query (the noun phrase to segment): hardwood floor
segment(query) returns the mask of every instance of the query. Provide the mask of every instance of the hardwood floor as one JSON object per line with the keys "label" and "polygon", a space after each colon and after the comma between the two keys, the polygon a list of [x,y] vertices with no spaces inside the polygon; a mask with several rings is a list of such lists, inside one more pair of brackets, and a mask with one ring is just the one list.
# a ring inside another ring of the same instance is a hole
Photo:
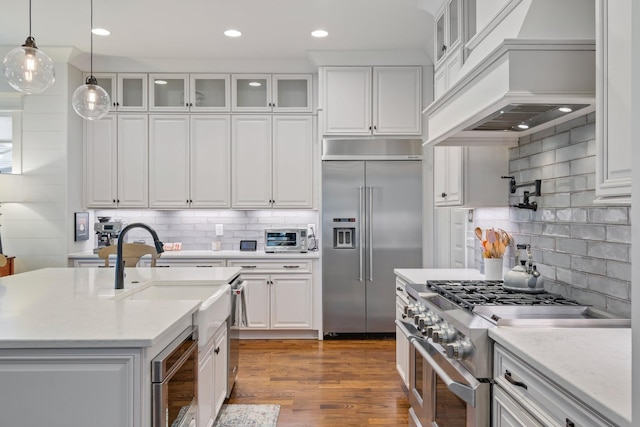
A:
{"label": "hardwood floor", "polygon": [[401,388],[401,382],[395,367],[395,340],[391,339],[376,340],[241,340],[240,345],[239,375],[228,403],[256,403],[281,405],[277,426],[407,426],[409,404]]}

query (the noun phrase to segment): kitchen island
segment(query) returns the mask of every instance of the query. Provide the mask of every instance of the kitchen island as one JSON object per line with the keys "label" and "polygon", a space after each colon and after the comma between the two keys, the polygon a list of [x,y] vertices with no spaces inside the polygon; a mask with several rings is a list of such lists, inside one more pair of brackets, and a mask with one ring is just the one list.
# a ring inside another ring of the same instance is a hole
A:
{"label": "kitchen island", "polygon": [[[228,283],[241,272],[239,267],[166,269],[160,268],[127,268],[124,289],[115,290],[113,269],[74,268],[47,268],[0,279],[0,425],[131,426],[149,426],[151,401],[150,362],[182,332],[197,323],[198,313],[204,306],[221,311],[219,318],[206,314],[212,323],[223,324],[228,316],[230,307],[214,305],[216,301],[229,301],[230,290]],[[154,293],[148,291],[157,286],[166,289],[184,286],[184,291],[172,296],[170,292]]]}

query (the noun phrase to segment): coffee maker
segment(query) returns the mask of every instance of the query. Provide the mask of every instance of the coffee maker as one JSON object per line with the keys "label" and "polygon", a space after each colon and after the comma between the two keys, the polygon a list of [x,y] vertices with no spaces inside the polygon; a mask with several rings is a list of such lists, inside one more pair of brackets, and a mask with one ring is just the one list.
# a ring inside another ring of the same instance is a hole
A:
{"label": "coffee maker", "polygon": [[112,221],[110,217],[102,217],[102,215],[94,225],[94,229],[96,236],[96,247],[93,251],[97,253],[97,251],[104,247],[117,244],[117,240],[123,227],[122,221],[116,220]]}

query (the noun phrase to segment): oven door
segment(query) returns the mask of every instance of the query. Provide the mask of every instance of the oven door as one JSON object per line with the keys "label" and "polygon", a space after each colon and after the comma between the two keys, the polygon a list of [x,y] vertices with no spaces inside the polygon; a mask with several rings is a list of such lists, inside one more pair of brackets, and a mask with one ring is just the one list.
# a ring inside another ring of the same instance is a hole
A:
{"label": "oven door", "polygon": [[410,382],[409,399],[411,404],[410,425],[426,427],[488,427],[490,423],[490,383],[478,381],[457,361],[449,359],[441,353],[439,349],[423,338],[413,336],[411,340],[410,357]]}

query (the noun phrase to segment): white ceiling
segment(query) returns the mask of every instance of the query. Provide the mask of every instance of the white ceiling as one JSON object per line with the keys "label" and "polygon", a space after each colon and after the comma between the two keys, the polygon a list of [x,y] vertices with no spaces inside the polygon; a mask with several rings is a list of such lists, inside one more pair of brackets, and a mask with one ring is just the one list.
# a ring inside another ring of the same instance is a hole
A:
{"label": "white ceiling", "polygon": [[[307,58],[309,51],[381,50],[422,50],[431,59],[433,32],[433,17],[431,13],[443,0],[94,0],[94,26],[105,27],[113,33],[107,37],[94,36],[94,55],[136,58],[162,58],[289,59]],[[32,34],[41,50],[55,46],[72,46],[83,52],[90,51],[90,0],[32,0]],[[22,44],[28,34],[28,0],[2,0],[0,7],[0,45],[10,46]],[[244,32],[242,37],[234,39],[223,36],[223,30],[234,28]],[[330,35],[323,39],[312,38],[309,33],[318,28],[326,29]]]}

